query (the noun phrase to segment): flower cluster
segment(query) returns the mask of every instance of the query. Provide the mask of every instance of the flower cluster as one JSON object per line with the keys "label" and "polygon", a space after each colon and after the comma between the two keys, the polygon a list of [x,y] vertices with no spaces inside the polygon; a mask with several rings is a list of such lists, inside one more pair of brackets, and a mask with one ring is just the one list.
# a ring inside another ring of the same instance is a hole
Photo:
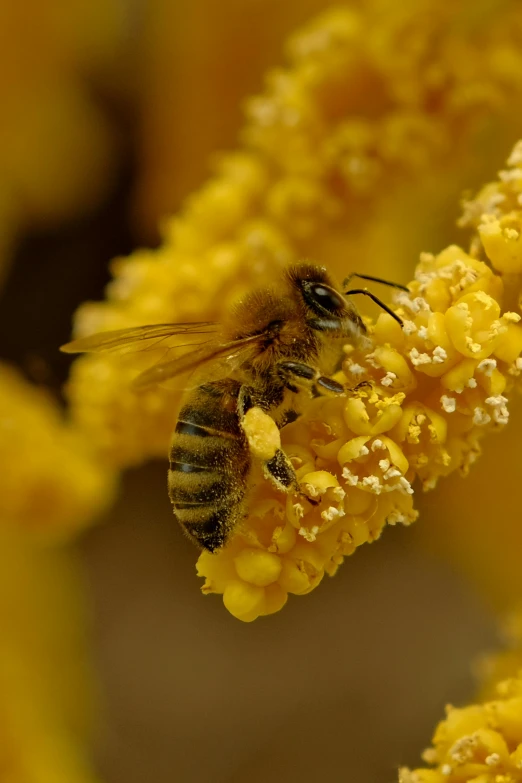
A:
{"label": "flower cluster", "polygon": [[418,478],[425,490],[434,488],[439,478],[457,470],[465,474],[479,453],[481,437],[488,431],[502,427],[508,420],[507,394],[521,368],[518,313],[501,311],[503,280],[488,266],[454,245],[435,256],[424,253],[409,291],[397,295],[397,313],[403,318],[403,328],[388,314],[383,312],[373,326],[371,350],[346,345],[342,371],[335,376],[349,390],[346,395],[313,399],[302,417],[282,430],[282,447],[293,462],[304,493],[315,500],[313,504],[295,497],[281,498],[265,483],[260,483],[247,520],[230,545],[216,554],[203,553],[198,560],[198,572],[207,579],[202,591],[222,593],[226,609],[245,622],[280,609],[289,594],[305,594],[317,586],[325,573],[332,575],[345,557],[361,544],[378,538],[385,524],[410,523],[415,519],[412,483]]}
{"label": "flower cluster", "polygon": [[491,700],[460,709],[448,706],[446,718],[438,725],[433,738],[433,747],[425,751],[424,759],[431,769],[401,770],[399,776],[400,783],[452,783],[470,781],[485,783],[519,783],[522,779],[522,672],[516,676],[500,682],[496,687],[496,692]]}
{"label": "flower cluster", "polygon": [[[360,544],[378,537],[385,523],[410,523],[416,516],[412,503],[413,481],[419,479],[424,489],[432,489],[439,478],[457,470],[465,474],[480,452],[480,440],[484,434],[508,423],[508,395],[522,373],[522,326],[519,312],[522,280],[522,144],[518,142],[497,182],[487,185],[466,206],[463,223],[473,229],[470,254],[453,245],[435,256],[423,253],[408,294],[397,295],[397,311],[404,322],[403,329],[387,314],[381,314],[372,329],[373,350],[361,352],[348,345],[340,380],[352,390],[346,397],[313,400],[303,417],[282,431],[283,446],[296,466],[299,478],[322,502],[318,505],[288,501],[285,506],[273,495],[262,521],[263,537],[259,535],[258,511],[264,508],[262,499],[253,505],[254,514],[229,548],[214,556],[200,555],[198,572],[207,579],[203,591],[223,593],[225,606],[243,621],[274,611],[273,594],[282,605],[288,593],[303,594],[317,586],[324,573],[333,574],[340,562]],[[271,567],[264,577],[236,566],[243,550],[271,553]],[[285,549],[277,549],[277,536],[285,530]],[[502,301],[507,300],[513,309],[502,312]]]}
{"label": "flower cluster", "polygon": [[[471,251],[475,257],[487,259],[497,272],[508,277],[510,289],[509,295],[514,304],[519,307],[522,293],[522,142],[517,142],[508,160],[508,168],[500,172],[498,180],[483,187],[474,199],[466,202],[463,216],[459,224],[465,227],[470,227],[476,232]],[[510,328],[511,337],[522,347],[522,327]]]}
{"label": "flower cluster", "polygon": [[[81,307],[76,322],[76,335],[146,323],[221,318],[235,300],[260,281],[273,281],[286,264],[310,253],[335,271],[345,262],[334,237],[346,235],[358,220],[357,203],[369,209],[369,199],[404,176],[444,160],[468,143],[479,113],[505,109],[522,87],[519,58],[522,17],[518,8],[510,5],[476,36],[476,28],[449,8],[433,9],[428,27],[421,11],[397,15],[393,4],[374,3],[365,11],[332,9],[291,40],[289,69],[271,74],[265,96],[251,101],[243,151],[221,159],[219,174],[187,202],[185,211],[166,225],[163,246],[115,261],[106,302]],[[399,296],[395,304],[405,328],[385,313],[371,326],[373,346],[368,352],[348,346],[339,378],[351,392],[345,397],[313,400],[302,419],[282,431],[283,446],[294,463],[304,494],[321,503],[282,498],[260,481],[252,494],[249,518],[236,538],[219,555],[202,554],[197,567],[206,580],[203,591],[223,593],[227,609],[245,621],[281,608],[289,593],[306,593],[360,544],[377,538],[385,524],[415,520],[412,483],[417,478],[425,489],[432,489],[440,477],[459,469],[464,474],[479,452],[480,436],[507,423],[507,392],[520,371],[521,328],[516,300],[504,307],[504,267],[489,268],[479,238],[468,253],[453,245],[436,256],[423,254],[409,293]],[[177,411],[177,393],[158,387],[136,394],[128,383],[148,358],[142,354],[119,363],[109,356],[82,356],[74,365],[67,389],[75,424],[112,465],[120,467],[166,452]],[[373,15],[379,10],[386,19],[380,27]]]}
{"label": "flower cluster", "polygon": [[508,3],[500,14],[496,8],[490,16],[484,7],[479,32],[470,5],[460,2],[453,4],[407,2],[400,6],[388,0],[369,0],[362,9],[340,7],[329,10],[290,40],[288,50],[293,69],[270,74],[267,94],[248,103],[250,121],[244,134],[249,143],[284,174],[268,193],[268,210],[290,235],[302,238],[310,235],[323,214],[344,213],[355,197],[374,196],[406,173],[418,175],[437,159],[441,164],[464,150],[480,126],[479,118],[486,112],[511,112],[511,100],[521,87],[522,63],[522,16],[516,6]]}
{"label": "flower cluster", "polygon": [[79,529],[98,515],[113,497],[113,476],[99,462],[85,438],[62,421],[58,407],[50,396],[25,382],[14,370],[5,365],[0,365],[0,490],[0,517],[3,525],[19,526],[43,536],[61,537]]}
{"label": "flower cluster", "polygon": [[[512,110],[522,90],[522,68],[520,64],[522,14],[517,3],[507,3],[502,14],[483,15],[479,26],[455,5],[428,2],[429,10],[412,3],[406,12],[395,3],[373,1],[359,10],[343,7],[326,12],[293,38],[289,46],[289,66],[270,74],[265,95],[250,101],[243,150],[221,159],[215,177],[186,203],[184,212],[166,222],[162,246],[154,251],[141,251],[113,263],[114,281],[108,286],[106,303],[83,305],[76,319],[76,335],[154,322],[220,318],[234,300],[260,281],[273,281],[288,262],[310,257],[343,275],[358,231],[371,218],[371,208],[387,194],[392,202],[395,183],[427,176],[445,164],[452,168],[451,182],[482,128],[479,117],[500,118],[508,110],[511,129],[518,121]],[[97,355],[76,361],[67,389],[74,419],[98,448],[118,468],[166,453],[177,397],[156,389],[138,397],[129,390],[129,369]],[[403,232],[394,227],[393,247],[399,235],[412,233],[410,224]],[[382,263],[390,263],[389,247]]]}
{"label": "flower cluster", "polygon": [[[444,193],[457,192],[471,181],[467,168],[484,172],[490,154],[484,135],[506,146],[521,131],[514,98],[520,87],[520,13],[515,0],[505,0],[502,4],[480,3],[480,13],[470,0],[451,3],[378,0],[333,5],[329,0],[314,0],[306,6],[310,13],[324,12],[290,40],[286,50],[292,67],[271,72],[265,95],[248,103],[249,123],[244,136],[248,144],[270,159],[285,175],[271,192],[270,209],[295,235],[321,224],[323,210],[347,212],[345,199],[353,205],[364,201],[365,210],[358,210],[358,220],[365,218],[369,204],[385,195],[399,178],[404,185],[404,174],[425,175],[435,160],[451,164],[451,177],[444,176]],[[157,88],[148,97],[144,139],[146,168],[139,194],[140,209],[154,232],[158,215],[170,214],[196,179],[193,170],[219,144],[235,137],[236,104],[259,77],[260,64],[267,61],[267,51],[279,45],[294,20],[302,20],[306,12],[299,0],[286,0],[284,14],[268,1],[257,4],[246,17],[231,3],[226,15],[209,0],[203,0],[204,13],[189,18],[180,26],[168,0],[160,0],[163,21],[174,29],[156,41],[152,66]],[[177,82],[169,77],[181,58],[191,77],[182,96]],[[213,36],[206,35],[205,60],[198,59],[198,43],[210,23]],[[509,126],[513,135],[501,142],[498,131]],[[248,24],[259,30],[256,42],[248,37]],[[249,58],[241,57],[245,38],[249,41]],[[338,180],[334,190],[327,178]]]}

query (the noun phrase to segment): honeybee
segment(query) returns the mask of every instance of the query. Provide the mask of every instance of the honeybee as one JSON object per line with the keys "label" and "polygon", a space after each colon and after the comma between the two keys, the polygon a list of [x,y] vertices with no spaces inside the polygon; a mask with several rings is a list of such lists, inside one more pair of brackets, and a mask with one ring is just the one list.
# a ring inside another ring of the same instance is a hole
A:
{"label": "honeybee", "polygon": [[[401,324],[400,318],[367,289],[338,290],[324,267],[302,263],[287,267],[277,287],[255,290],[242,300],[222,325],[209,322],[149,325],[97,334],[68,343],[60,349],[67,353],[145,350],[183,337],[202,336],[205,340],[173,359],[157,363],[136,377],[134,384],[137,390],[198,370],[197,383],[184,394],[170,448],[169,493],[175,516],[193,542],[212,553],[222,547],[245,514],[245,500],[252,460],[249,444],[242,425],[248,411],[256,406],[271,417],[279,428],[295,417],[295,399],[327,392],[341,394],[346,391],[342,384],[321,373],[320,368],[325,349],[337,339],[357,344],[368,331],[349,297],[358,294],[368,296]],[[293,465],[280,447],[263,466],[265,476],[284,492],[300,492]],[[354,276],[407,290],[403,286],[366,275],[351,275],[343,285],[344,289]]]}

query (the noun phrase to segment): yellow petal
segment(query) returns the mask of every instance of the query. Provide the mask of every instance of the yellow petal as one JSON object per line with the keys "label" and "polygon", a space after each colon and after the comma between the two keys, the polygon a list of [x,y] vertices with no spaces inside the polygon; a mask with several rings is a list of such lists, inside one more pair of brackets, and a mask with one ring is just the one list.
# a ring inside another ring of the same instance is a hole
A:
{"label": "yellow petal", "polygon": [[264,613],[264,589],[260,587],[237,580],[235,581],[230,581],[226,586],[223,593],[223,602],[228,611],[236,618],[245,622],[251,622]]}
{"label": "yellow petal", "polygon": [[275,554],[260,549],[250,548],[245,548],[234,558],[234,562],[238,576],[244,581],[256,586],[263,587],[277,581],[282,568],[281,559]]}

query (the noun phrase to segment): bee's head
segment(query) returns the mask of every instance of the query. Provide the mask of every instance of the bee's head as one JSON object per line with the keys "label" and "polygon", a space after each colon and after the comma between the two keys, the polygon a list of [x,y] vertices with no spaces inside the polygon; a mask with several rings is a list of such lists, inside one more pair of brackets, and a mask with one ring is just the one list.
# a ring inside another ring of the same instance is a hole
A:
{"label": "bee's head", "polygon": [[290,267],[287,274],[291,285],[301,300],[305,308],[307,325],[315,331],[329,334],[336,337],[358,337],[366,334],[366,328],[354,305],[337,290],[324,267],[308,264],[300,264]]}

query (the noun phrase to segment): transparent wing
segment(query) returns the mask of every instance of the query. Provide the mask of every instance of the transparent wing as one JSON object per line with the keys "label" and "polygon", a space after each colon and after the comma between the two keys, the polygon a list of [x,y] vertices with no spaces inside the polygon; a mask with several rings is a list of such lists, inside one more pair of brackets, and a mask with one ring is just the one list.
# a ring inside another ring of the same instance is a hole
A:
{"label": "transparent wing", "polygon": [[187,337],[205,335],[210,339],[217,336],[219,330],[218,325],[212,322],[197,322],[193,323],[179,323],[147,325],[98,333],[87,337],[78,339],[61,346],[60,351],[67,353],[100,352],[110,352],[127,353],[152,350],[171,347],[179,336]]}
{"label": "transparent wing", "polygon": [[258,351],[262,335],[256,335],[225,343],[210,343],[198,349],[186,353],[172,360],[158,363],[139,374],[134,380],[132,385],[136,389],[141,389],[153,385],[161,384],[174,378],[191,373],[206,365],[213,365],[209,371],[208,380],[215,380],[229,376]]}
{"label": "transparent wing", "polygon": [[[257,352],[264,335],[260,334],[227,342],[219,342],[219,326],[213,322],[198,322],[194,323],[156,324],[104,332],[70,342],[59,349],[66,353],[101,352],[125,354],[163,351],[162,359],[137,375],[132,384],[135,389],[141,389],[187,375],[206,365],[214,365],[208,370],[209,380],[227,377]],[[165,361],[165,357],[179,350],[184,352],[172,359]],[[201,336],[208,338],[198,342],[191,339]],[[189,342],[179,343],[179,336],[186,338]]]}

